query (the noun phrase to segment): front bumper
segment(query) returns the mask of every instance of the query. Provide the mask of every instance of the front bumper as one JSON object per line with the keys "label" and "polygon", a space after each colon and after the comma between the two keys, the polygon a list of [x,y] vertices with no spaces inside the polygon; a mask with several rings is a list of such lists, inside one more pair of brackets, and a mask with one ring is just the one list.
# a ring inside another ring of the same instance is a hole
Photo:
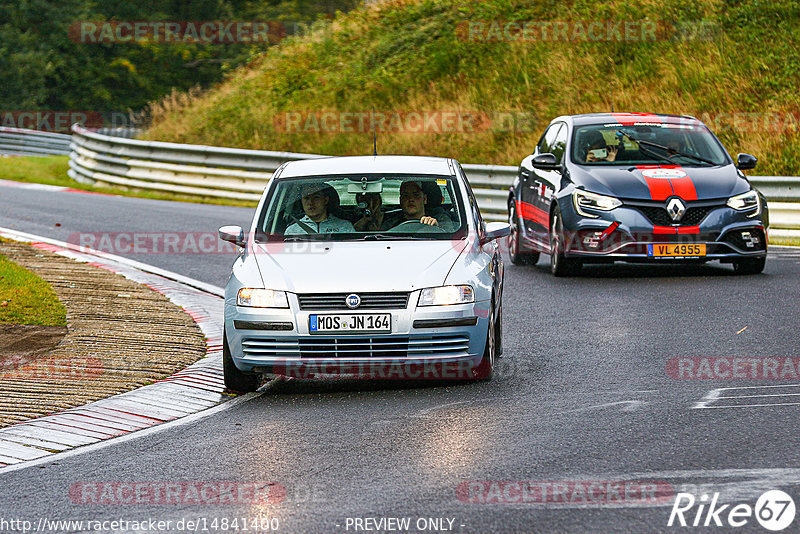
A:
{"label": "front bumper", "polygon": [[[589,218],[577,213],[571,203],[563,208],[563,218],[567,256],[590,261],[616,260],[645,262],[696,261],[719,260],[723,262],[749,257],[761,257],[767,254],[766,210],[756,217],[748,218],[746,214],[712,202],[700,202],[705,214],[694,224],[672,225],[655,225],[645,214],[641,206],[626,204],[610,211],[591,211],[599,217]],[[666,243],[706,244],[706,254],[702,256],[672,257],[654,257],[648,253],[649,245]]]}
{"label": "front bumper", "polygon": [[[410,293],[406,309],[336,310],[301,310],[297,296],[289,293],[289,309],[263,309],[237,306],[234,298],[225,300],[225,331],[234,365],[241,371],[264,374],[276,374],[299,377],[336,374],[383,375],[398,373],[407,378],[450,378],[451,373],[468,375],[469,371],[481,361],[486,341],[490,301],[450,306],[416,307],[419,291]],[[309,332],[309,316],[342,313],[391,313],[391,334],[359,333],[313,334]]]}

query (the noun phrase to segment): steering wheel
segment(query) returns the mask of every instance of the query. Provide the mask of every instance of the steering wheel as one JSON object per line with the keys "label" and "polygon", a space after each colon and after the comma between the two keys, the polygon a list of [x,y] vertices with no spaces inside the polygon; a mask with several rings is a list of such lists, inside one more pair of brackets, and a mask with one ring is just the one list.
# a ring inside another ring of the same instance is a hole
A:
{"label": "steering wheel", "polygon": [[438,226],[424,224],[417,220],[411,220],[407,221],[404,221],[386,231],[390,233],[409,232],[414,232],[418,233],[424,231],[443,232],[444,230]]}

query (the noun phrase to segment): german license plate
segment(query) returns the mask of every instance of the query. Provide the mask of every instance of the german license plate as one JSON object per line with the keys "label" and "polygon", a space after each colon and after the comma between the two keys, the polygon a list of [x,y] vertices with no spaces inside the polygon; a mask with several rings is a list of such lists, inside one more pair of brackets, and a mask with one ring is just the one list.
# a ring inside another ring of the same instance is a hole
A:
{"label": "german license plate", "polygon": [[706,255],[706,244],[648,244],[648,255],[654,257],[697,257]]}
{"label": "german license plate", "polygon": [[309,316],[309,333],[355,332],[366,332],[387,333],[391,333],[391,314],[331,314],[321,315],[313,314]]}

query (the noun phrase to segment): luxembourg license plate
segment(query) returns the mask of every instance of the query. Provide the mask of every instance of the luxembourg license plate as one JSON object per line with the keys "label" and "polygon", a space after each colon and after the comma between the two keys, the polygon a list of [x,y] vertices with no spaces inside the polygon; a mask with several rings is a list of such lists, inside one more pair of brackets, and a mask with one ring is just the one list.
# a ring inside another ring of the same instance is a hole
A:
{"label": "luxembourg license plate", "polygon": [[654,257],[697,257],[706,255],[706,244],[648,244],[648,255]]}
{"label": "luxembourg license plate", "polygon": [[391,314],[339,314],[321,315],[313,314],[309,316],[309,333],[359,332],[382,333],[391,333]]}

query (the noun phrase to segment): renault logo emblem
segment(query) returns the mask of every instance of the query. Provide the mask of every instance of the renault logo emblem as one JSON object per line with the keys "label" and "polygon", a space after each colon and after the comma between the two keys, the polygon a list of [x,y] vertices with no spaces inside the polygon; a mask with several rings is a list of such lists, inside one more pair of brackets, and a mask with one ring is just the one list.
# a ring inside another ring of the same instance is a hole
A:
{"label": "renault logo emblem", "polygon": [[361,299],[359,295],[355,294],[351,294],[346,296],[346,304],[348,308],[353,309],[359,307],[361,303]]}
{"label": "renault logo emblem", "polygon": [[687,209],[681,200],[677,198],[672,198],[667,204],[666,209],[672,220],[677,222],[681,219]]}

